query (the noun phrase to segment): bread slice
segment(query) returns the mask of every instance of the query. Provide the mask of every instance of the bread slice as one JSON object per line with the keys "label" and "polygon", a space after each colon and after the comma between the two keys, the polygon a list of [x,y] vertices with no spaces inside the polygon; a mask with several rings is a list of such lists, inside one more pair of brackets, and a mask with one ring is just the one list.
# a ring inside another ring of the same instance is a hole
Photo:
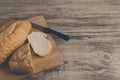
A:
{"label": "bread slice", "polygon": [[47,36],[48,38],[47,34],[46,34],[42,32],[33,32],[28,36],[28,40],[30,44],[33,49],[34,52],[38,55],[43,57],[44,56],[48,54],[48,52],[49,54],[52,48],[52,44],[50,40],[48,40]]}
{"label": "bread slice", "polygon": [[26,44],[24,45],[15,51],[13,55],[11,57],[9,61],[9,68],[11,72],[22,74],[26,74],[29,73],[34,72],[34,69],[31,55],[29,44]]}
{"label": "bread slice", "polygon": [[9,55],[13,53],[12,52],[22,45],[25,41],[26,40],[28,35],[31,30],[31,26],[30,22],[26,21],[18,21],[12,24],[1,32],[0,35],[0,64],[1,64],[5,61],[8,56],[11,56]]}

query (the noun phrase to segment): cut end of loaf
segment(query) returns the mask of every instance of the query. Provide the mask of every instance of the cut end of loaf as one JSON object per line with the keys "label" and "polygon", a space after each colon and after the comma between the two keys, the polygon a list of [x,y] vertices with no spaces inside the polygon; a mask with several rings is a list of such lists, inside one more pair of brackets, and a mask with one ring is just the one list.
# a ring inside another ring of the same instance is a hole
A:
{"label": "cut end of loaf", "polygon": [[14,53],[10,59],[9,64],[9,68],[11,72],[22,74],[26,74],[34,72],[34,68],[31,55],[29,44],[26,44],[24,45],[14,52]]}
{"label": "cut end of loaf", "polygon": [[28,36],[28,40],[30,44],[33,49],[34,52],[38,55],[42,57],[47,55],[51,50],[52,49],[52,45],[51,41],[47,39],[47,34],[46,34],[42,32],[33,32]]}

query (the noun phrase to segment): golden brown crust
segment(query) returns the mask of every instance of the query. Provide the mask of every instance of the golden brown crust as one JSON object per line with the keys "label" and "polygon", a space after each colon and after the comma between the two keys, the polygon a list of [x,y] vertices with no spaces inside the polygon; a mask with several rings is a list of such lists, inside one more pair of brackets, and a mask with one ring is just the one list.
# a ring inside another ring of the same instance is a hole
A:
{"label": "golden brown crust", "polygon": [[30,22],[26,21],[18,21],[12,24],[8,27],[2,32],[0,34],[0,64],[1,64],[5,61],[8,56],[10,56],[11,53],[15,50],[22,45],[27,38],[28,35],[31,30],[31,26]]}
{"label": "golden brown crust", "polygon": [[11,20],[3,24],[0,28],[0,33],[5,30],[8,26],[16,22],[18,20]]}
{"label": "golden brown crust", "polygon": [[11,72],[23,74],[29,73],[33,72],[34,69],[33,68],[32,59],[30,49],[29,44],[26,44],[24,45],[17,50],[15,52],[10,59],[9,64],[9,68]]}

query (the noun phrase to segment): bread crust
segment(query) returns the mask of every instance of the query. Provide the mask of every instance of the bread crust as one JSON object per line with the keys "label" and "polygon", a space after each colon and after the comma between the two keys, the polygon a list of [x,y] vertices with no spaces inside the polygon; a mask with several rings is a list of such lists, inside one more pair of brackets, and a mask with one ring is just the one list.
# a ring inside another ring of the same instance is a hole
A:
{"label": "bread crust", "polygon": [[30,22],[26,21],[18,21],[14,23],[10,25],[8,25],[10,26],[5,29],[0,34],[0,64],[1,64],[5,61],[7,57],[11,55],[14,50],[15,50],[23,44],[27,38],[28,35],[31,30],[31,26]]}
{"label": "bread crust", "polygon": [[11,57],[9,61],[9,68],[11,72],[22,74],[26,74],[29,73],[34,72],[33,64],[30,50],[29,44],[26,44],[24,45],[15,51],[13,55]]}
{"label": "bread crust", "polygon": [[3,24],[0,28],[0,33],[5,30],[8,26],[16,22],[18,20],[11,20]]}

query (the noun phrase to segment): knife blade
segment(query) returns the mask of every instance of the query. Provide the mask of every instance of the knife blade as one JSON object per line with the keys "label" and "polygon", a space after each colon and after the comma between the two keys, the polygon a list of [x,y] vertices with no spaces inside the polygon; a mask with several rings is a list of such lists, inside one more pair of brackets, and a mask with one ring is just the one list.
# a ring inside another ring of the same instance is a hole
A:
{"label": "knife blade", "polygon": [[50,33],[55,35],[67,41],[71,38],[67,35],[62,33],[49,28],[46,28],[40,25],[38,25],[34,23],[31,22],[32,27],[37,29],[41,31],[46,33]]}

